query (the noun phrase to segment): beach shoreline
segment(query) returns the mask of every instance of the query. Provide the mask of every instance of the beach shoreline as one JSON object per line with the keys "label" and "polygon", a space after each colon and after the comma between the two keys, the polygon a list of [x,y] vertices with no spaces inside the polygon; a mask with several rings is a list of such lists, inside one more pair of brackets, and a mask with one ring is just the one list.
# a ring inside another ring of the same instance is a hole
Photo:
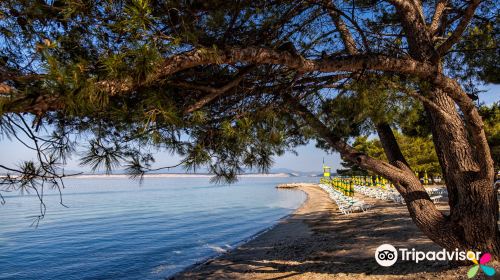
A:
{"label": "beach shoreline", "polygon": [[310,203],[311,196],[307,189],[302,188],[297,185],[307,185],[311,186],[316,185],[311,183],[289,183],[287,184],[280,184],[275,187],[284,190],[290,190],[299,191],[303,192],[306,196],[305,200],[291,213],[280,218],[272,225],[239,242],[231,249],[226,251],[226,252],[213,255],[201,261],[191,265],[169,277],[167,279],[173,280],[176,279],[188,279],[185,274],[196,271],[200,271],[204,269],[204,267],[209,265],[215,261],[226,256],[233,254],[242,247],[259,238],[263,235],[269,232],[274,230],[278,227],[283,223],[288,223],[306,204]]}
{"label": "beach shoreline", "polygon": [[[185,268],[178,272],[166,278],[169,279],[175,279],[184,273],[189,271],[193,271],[197,270],[210,263],[224,256],[232,253],[239,248],[252,241],[258,238],[262,235],[272,230],[281,223],[285,222],[293,216],[309,199],[309,195],[306,191],[297,188],[293,188],[294,190],[303,192],[306,196],[305,200],[292,212],[278,219],[275,223],[264,229],[234,244],[232,248],[225,251],[226,252],[218,253],[214,254]],[[280,189],[279,185],[276,187]]]}
{"label": "beach shoreline", "polygon": [[[416,228],[407,212],[406,206],[383,201],[368,201],[376,205],[371,211],[346,215],[341,214],[325,192],[315,185],[303,183],[286,189],[296,189],[306,193],[307,198],[293,213],[282,218],[273,226],[259,233],[232,250],[187,268],[167,279],[385,279],[467,279],[467,267],[456,267],[446,262],[424,261],[418,264],[407,262],[398,263],[392,267],[382,267],[377,264],[374,258],[375,249],[382,244],[392,244],[397,247],[416,248],[423,251],[437,251],[441,249],[428,239]],[[498,268],[498,263],[494,263],[494,267]],[[362,197],[365,201],[370,198]]]}

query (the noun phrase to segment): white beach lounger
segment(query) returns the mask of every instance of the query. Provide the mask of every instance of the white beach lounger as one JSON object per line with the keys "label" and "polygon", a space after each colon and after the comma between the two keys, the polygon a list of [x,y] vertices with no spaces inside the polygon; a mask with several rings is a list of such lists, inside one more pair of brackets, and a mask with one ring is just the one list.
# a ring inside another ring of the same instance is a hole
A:
{"label": "white beach lounger", "polygon": [[431,196],[430,199],[435,203],[440,201],[443,197],[442,195],[433,195],[435,196]]}

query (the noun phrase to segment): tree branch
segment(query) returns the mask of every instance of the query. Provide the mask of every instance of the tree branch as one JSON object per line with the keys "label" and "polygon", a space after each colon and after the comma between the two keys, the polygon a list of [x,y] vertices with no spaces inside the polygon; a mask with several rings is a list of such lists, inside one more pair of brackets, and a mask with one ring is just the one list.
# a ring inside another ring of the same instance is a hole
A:
{"label": "tree branch", "polygon": [[209,94],[205,96],[187,108],[184,112],[186,114],[190,113],[199,109],[228,91],[237,86],[243,79],[245,75],[256,67],[252,65],[247,67],[243,69],[237,74],[235,78],[234,78],[223,86],[216,88],[208,86],[196,85],[189,83],[182,82],[180,83],[174,83],[174,85],[190,89],[194,89],[202,91],[208,92]]}
{"label": "tree branch", "polygon": [[397,166],[399,162],[405,165],[410,169],[409,165],[406,160],[400,149],[399,145],[389,124],[385,122],[381,123],[377,123],[376,126],[377,134],[378,134],[385,153],[390,163]]}
{"label": "tree branch", "polygon": [[321,72],[354,71],[366,69],[413,74],[420,76],[428,76],[436,71],[435,67],[429,64],[423,63],[410,59],[402,59],[390,57],[383,55],[359,55],[332,57],[326,59],[310,60],[296,54],[293,54],[286,51],[277,51],[273,49],[256,47],[250,47],[246,48],[230,48],[226,50],[216,50],[198,49],[168,58],[159,66],[155,72],[139,85],[135,85],[126,80],[118,81],[101,81],[97,85],[113,95],[130,91],[136,87],[159,81],[164,78],[180,71],[202,65],[213,64],[233,64],[245,62],[258,65],[265,64],[281,65],[303,73],[316,71]]}
{"label": "tree branch", "polygon": [[0,95],[9,95],[13,93],[14,91],[14,89],[6,84],[5,83],[1,83],[0,86]]}
{"label": "tree branch", "polygon": [[437,52],[441,55],[445,54],[453,45],[459,41],[463,33],[467,27],[471,20],[477,7],[478,7],[482,0],[471,0],[469,6],[467,7],[461,20],[449,38],[442,44],[437,48]]}
{"label": "tree branch", "polygon": [[430,108],[431,108],[438,113],[444,118],[446,119],[450,119],[450,118],[449,114],[437,105],[436,103],[424,96],[420,93],[414,90],[404,87],[399,87],[399,90],[408,95],[417,99]]}
{"label": "tree branch", "polygon": [[351,33],[345,23],[342,19],[341,16],[333,2],[330,0],[323,0],[322,4],[327,11],[330,17],[335,25],[341,36],[343,42],[346,49],[349,54],[354,55],[359,54],[354,40]]}
{"label": "tree branch", "polygon": [[430,25],[429,26],[429,33],[433,35],[436,33],[439,27],[440,22],[449,0],[438,0],[432,20]]}
{"label": "tree branch", "polygon": [[301,116],[307,124],[311,126],[318,135],[322,137],[329,145],[340,153],[345,158],[355,163],[362,168],[372,171],[389,179],[394,182],[398,182],[404,180],[404,174],[402,170],[386,162],[372,158],[367,155],[357,151],[340,138],[332,133],[329,128],[325,125],[311,112],[297,100],[285,92],[285,100],[294,110],[294,112]]}
{"label": "tree branch", "polygon": [[408,42],[410,53],[412,57],[421,61],[427,61],[435,57],[435,50],[428,32],[420,2],[419,1],[399,0],[386,0],[389,2],[395,7],[406,35]]}
{"label": "tree branch", "polygon": [[488,175],[486,176],[494,177],[494,166],[486,136],[484,129],[484,124],[480,115],[472,99],[470,99],[466,93],[458,83],[457,81],[442,75],[440,76],[434,81],[438,87],[444,91],[458,106],[462,112],[465,120],[466,126],[470,133],[472,141],[476,148],[475,151],[479,160],[483,162],[481,171]]}
{"label": "tree branch", "polygon": [[[350,72],[361,70],[373,70],[409,74],[424,78],[434,77],[437,70],[435,66],[411,59],[396,58],[378,54],[342,56],[325,58],[316,60],[307,59],[302,56],[285,51],[278,51],[270,48],[249,47],[245,48],[229,48],[225,50],[216,50],[198,49],[166,58],[157,69],[142,82],[134,83],[130,80],[110,80],[97,82],[95,88],[106,92],[111,95],[124,94],[160,81],[171,75],[184,70],[198,66],[212,64],[228,64],[232,65],[242,63],[258,65],[270,64],[283,66],[301,73],[312,72],[337,72],[341,71]],[[53,110],[59,110],[64,106],[59,97],[53,94],[47,95],[42,94],[38,95],[21,96],[14,100],[8,102],[4,107],[4,112],[31,112],[37,114]]]}

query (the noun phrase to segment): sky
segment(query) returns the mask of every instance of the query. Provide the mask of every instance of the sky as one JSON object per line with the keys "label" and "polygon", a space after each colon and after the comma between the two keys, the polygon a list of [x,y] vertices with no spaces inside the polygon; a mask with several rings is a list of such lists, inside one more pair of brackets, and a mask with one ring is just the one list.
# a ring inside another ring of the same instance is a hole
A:
{"label": "sky", "polygon": [[[297,156],[289,152],[280,157],[274,158],[275,162],[273,169],[284,168],[304,172],[321,172],[323,159],[325,160],[325,164],[331,166],[333,171],[340,168],[340,155],[337,153],[329,154],[322,150],[315,147],[315,142],[311,142],[306,145],[296,148]],[[12,166],[24,160],[28,160],[33,158],[33,153],[27,149],[18,142],[5,139],[0,139],[0,165]],[[490,85],[484,88],[487,90],[479,95],[479,102],[489,105],[500,101],[500,85]],[[168,166],[177,164],[181,158],[165,153],[158,153],[156,156],[156,166]],[[79,166],[77,160],[71,160],[66,167],[69,170],[87,170]]]}
{"label": "sky", "polygon": [[[325,164],[331,166],[333,171],[340,167],[340,157],[338,153],[328,154],[324,151],[315,147],[315,142],[310,142],[309,144],[296,148],[298,155],[288,152],[282,156],[274,158],[275,162],[273,169],[280,169],[284,168],[304,172],[314,172],[321,173],[323,157],[325,161]],[[34,159],[33,153],[18,142],[4,139],[0,141],[0,165],[14,166],[25,160]],[[166,166],[171,166],[177,164],[181,158],[177,156],[162,152],[155,155],[155,167]],[[82,171],[86,171],[89,169],[78,165],[78,161],[74,159],[69,161],[66,167],[67,170]]]}

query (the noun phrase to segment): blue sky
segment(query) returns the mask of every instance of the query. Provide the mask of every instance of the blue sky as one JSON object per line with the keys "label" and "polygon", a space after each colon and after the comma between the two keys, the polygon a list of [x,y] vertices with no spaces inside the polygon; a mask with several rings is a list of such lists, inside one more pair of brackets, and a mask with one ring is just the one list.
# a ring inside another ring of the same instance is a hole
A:
{"label": "blue sky", "polygon": [[[285,168],[304,172],[315,171],[319,173],[321,172],[323,158],[325,159],[325,163],[333,167],[334,170],[340,167],[340,157],[338,153],[328,154],[324,151],[316,148],[314,142],[312,142],[307,145],[296,148],[298,155],[291,153],[287,153],[280,157],[275,158],[275,163],[273,168]],[[34,157],[32,152],[19,143],[4,139],[0,141],[0,164],[8,166],[12,166],[15,165],[23,160],[33,159]],[[155,166],[169,166],[177,164],[180,159],[180,157],[166,153],[157,153]],[[81,168],[76,160],[72,160],[67,164],[67,169],[72,170],[85,170],[88,168]]]}
{"label": "blue sky", "polygon": [[[324,151],[316,148],[314,142],[310,142],[308,145],[300,147],[296,149],[298,156],[291,153],[287,153],[280,157],[275,158],[274,168],[286,168],[304,172],[315,171],[321,171],[322,161],[324,157],[326,164],[331,166],[333,170],[340,168],[340,157],[338,153],[328,154]],[[17,142],[13,142],[6,139],[0,139],[0,164],[8,166],[12,166],[19,162],[33,158],[33,153]],[[486,92],[480,94],[479,101],[489,105],[500,100],[500,85],[491,85],[485,88]],[[179,157],[170,155],[166,153],[159,153],[157,156],[157,166],[164,166],[173,165],[179,162]],[[80,170],[82,169],[75,160],[69,162],[67,168],[74,170]]]}

